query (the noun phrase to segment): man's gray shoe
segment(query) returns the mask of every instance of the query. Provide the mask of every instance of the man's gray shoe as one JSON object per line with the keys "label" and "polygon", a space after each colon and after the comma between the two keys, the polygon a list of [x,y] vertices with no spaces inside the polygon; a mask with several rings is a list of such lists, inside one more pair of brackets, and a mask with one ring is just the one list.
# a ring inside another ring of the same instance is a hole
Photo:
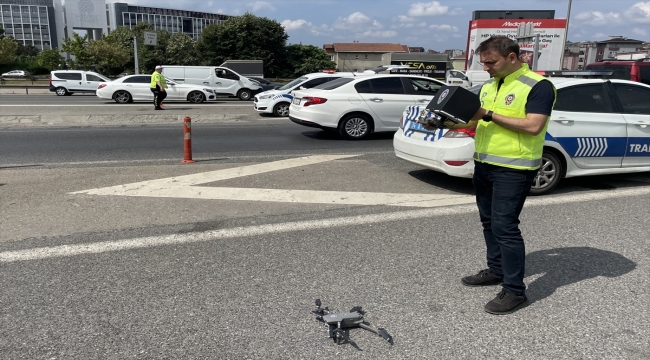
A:
{"label": "man's gray shoe", "polygon": [[527,303],[527,298],[525,294],[517,295],[508,290],[504,289],[498,293],[496,297],[485,305],[484,310],[491,314],[498,315],[502,315],[509,314],[514,312]]}
{"label": "man's gray shoe", "polygon": [[461,279],[462,284],[466,286],[473,286],[471,287],[480,286],[497,285],[503,283],[503,276],[495,274],[489,269],[484,269],[486,270],[481,270],[478,274],[465,277]]}

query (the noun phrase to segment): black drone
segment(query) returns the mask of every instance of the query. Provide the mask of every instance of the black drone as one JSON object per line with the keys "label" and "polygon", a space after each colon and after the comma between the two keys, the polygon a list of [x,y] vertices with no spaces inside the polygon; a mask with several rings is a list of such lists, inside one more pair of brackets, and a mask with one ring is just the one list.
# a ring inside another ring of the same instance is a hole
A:
{"label": "black drone", "polygon": [[328,326],[328,337],[333,339],[338,345],[344,341],[348,343],[353,343],[348,336],[348,329],[358,327],[372,332],[380,336],[389,342],[393,346],[393,339],[384,328],[375,329],[363,320],[363,316],[366,312],[362,310],[362,306],[356,306],[346,313],[331,313],[328,307],[321,308],[322,304],[320,299],[316,299],[315,302],[317,309],[310,312],[314,317]]}

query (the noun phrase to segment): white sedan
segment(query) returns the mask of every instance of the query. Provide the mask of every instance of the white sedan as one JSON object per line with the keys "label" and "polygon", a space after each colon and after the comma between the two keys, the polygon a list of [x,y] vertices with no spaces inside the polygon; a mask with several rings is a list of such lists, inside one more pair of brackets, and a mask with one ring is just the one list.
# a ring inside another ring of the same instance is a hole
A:
{"label": "white sedan", "polygon": [[2,74],[3,77],[23,77],[27,75],[27,72],[19,70],[13,70]]}
{"label": "white sedan", "polygon": [[[127,103],[135,101],[153,101],[153,94],[150,89],[151,75],[128,75],[110,82],[100,84],[96,90],[96,94],[99,98],[106,99],[111,99],[119,103]],[[188,101],[194,103],[201,103],[205,101],[214,101],[217,97],[213,90],[207,87],[188,84],[178,84],[169,79],[166,79],[168,87],[166,90],[167,94],[165,101]]]}
{"label": "white sedan", "polygon": [[394,131],[398,128],[400,116],[407,105],[427,105],[441,86],[447,85],[442,81],[426,77],[411,75],[391,75],[363,74],[352,77],[340,78],[315,87],[311,89],[294,91],[292,103],[289,109],[289,116],[290,120],[300,125],[338,131],[341,136],[350,139],[361,139],[373,132]]}
{"label": "white sedan", "polygon": [[[531,194],[542,194],[551,191],[562,178],[589,175],[614,174],[650,171],[650,93],[650,86],[642,83],[620,80],[561,78],[549,78],[557,88],[557,99],[546,134],[542,163],[531,189]],[[417,117],[428,113],[424,107],[413,106],[406,109],[400,122],[400,129],[395,133],[393,143],[396,156],[416,164],[456,177],[472,177],[474,168],[473,159],[475,129],[441,130],[428,131],[415,121]]]}

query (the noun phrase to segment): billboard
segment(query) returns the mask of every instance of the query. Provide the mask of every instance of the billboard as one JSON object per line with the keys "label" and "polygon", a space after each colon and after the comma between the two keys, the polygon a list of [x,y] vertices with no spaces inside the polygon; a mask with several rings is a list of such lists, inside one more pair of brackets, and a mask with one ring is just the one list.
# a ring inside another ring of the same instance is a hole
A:
{"label": "billboard", "polygon": [[392,69],[388,72],[392,74],[404,74],[424,76],[433,78],[442,79],[446,79],[447,62],[439,61],[418,61],[396,60],[392,60],[390,65],[405,65],[411,67],[408,69]]}
{"label": "billboard", "polygon": [[537,55],[537,60],[538,70],[558,70],[562,69],[561,61],[564,43],[566,19],[527,19],[523,20],[493,19],[488,20],[487,19],[470,21],[467,51],[467,57],[466,70],[483,70],[483,65],[480,61],[479,56],[475,54],[475,50],[481,42],[492,36],[499,35],[507,36],[516,40],[518,26],[523,23],[534,23],[534,34],[540,34],[539,52],[534,55],[534,45],[532,39],[526,44],[520,44],[520,60],[527,63],[532,66],[533,57]]}

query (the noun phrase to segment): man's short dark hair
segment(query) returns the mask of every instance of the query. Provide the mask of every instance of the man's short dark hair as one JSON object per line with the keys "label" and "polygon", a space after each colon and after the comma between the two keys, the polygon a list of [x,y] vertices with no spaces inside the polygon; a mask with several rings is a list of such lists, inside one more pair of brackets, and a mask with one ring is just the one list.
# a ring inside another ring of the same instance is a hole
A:
{"label": "man's short dark hair", "polygon": [[516,41],[511,39],[506,36],[491,36],[490,38],[480,43],[476,50],[476,53],[488,52],[489,51],[494,51],[498,53],[505,58],[511,53],[515,53],[516,57],[519,58],[520,48]]}

